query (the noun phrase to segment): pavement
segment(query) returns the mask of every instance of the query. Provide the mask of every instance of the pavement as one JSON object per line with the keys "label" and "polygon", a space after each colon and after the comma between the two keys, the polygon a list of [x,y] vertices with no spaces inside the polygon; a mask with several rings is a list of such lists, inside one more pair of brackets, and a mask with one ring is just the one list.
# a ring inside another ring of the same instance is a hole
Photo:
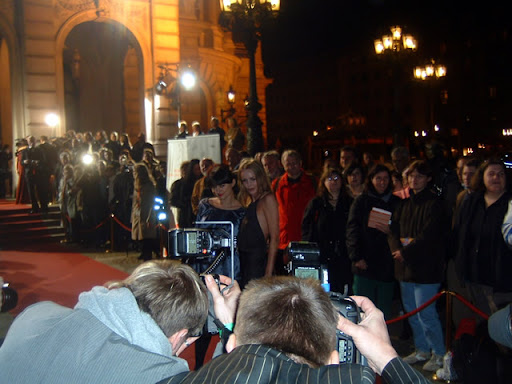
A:
{"label": "pavement", "polygon": [[[138,258],[140,252],[134,250],[122,251],[111,251],[107,249],[91,247],[89,248],[79,244],[64,244],[69,248],[69,252],[78,252],[95,260],[130,274],[141,262]],[[413,352],[414,348],[412,337],[404,337],[404,328],[403,321],[388,326],[391,341],[398,354],[403,357],[408,355]],[[6,313],[0,313],[0,338],[4,337],[13,318],[12,314]],[[440,383],[433,378],[433,373],[420,370],[422,366],[421,363],[414,366],[417,369],[428,379],[433,383]],[[399,316],[400,303],[398,299],[394,300],[394,313]]]}

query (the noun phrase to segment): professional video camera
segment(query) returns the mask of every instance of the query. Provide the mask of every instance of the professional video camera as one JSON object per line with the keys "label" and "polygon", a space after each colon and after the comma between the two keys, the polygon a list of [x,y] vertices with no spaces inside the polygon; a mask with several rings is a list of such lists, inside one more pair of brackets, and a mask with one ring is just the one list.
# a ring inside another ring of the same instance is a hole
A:
{"label": "professional video camera", "polygon": [[18,300],[18,296],[16,291],[10,287],[9,288],[9,283],[4,283],[3,279],[0,276],[0,285],[1,289],[0,296],[0,312],[6,312],[11,310],[16,307]]}
{"label": "professional video camera", "polygon": [[[329,275],[327,266],[321,262],[321,256],[317,243],[300,241],[302,242],[290,242],[286,250],[289,259],[287,270],[290,275],[302,278],[312,278],[320,281],[322,286],[328,293],[333,304],[339,314],[356,324],[361,321],[361,310],[357,305],[354,300],[347,296],[348,292],[348,286],[345,286],[345,292],[341,293],[334,292],[330,292]],[[338,330],[336,333],[337,339],[336,348],[339,354],[339,363],[353,363],[367,365],[366,359],[357,349],[351,337]]]}
{"label": "professional video camera", "polygon": [[[202,278],[207,274],[211,274],[220,263],[225,259],[228,249],[231,255],[229,276],[233,281],[235,277],[234,266],[234,252],[235,248],[234,227],[233,223],[229,221],[206,221],[204,222],[196,222],[194,225],[208,228],[191,228],[173,229],[168,232],[168,243],[169,257],[174,258],[180,258],[186,263],[190,265],[199,273]],[[213,316],[213,301],[208,292],[210,305],[207,327],[209,333],[217,333],[218,327]],[[231,285],[221,288],[217,277],[216,281],[222,291],[232,286]]]}

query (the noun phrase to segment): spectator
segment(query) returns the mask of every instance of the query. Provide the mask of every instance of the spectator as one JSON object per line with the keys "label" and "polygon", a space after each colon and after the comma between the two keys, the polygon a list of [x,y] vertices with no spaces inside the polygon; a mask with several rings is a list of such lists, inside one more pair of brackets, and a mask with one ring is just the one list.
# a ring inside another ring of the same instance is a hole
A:
{"label": "spectator", "polygon": [[128,150],[131,157],[132,146],[129,137],[126,133],[121,133],[119,138],[120,150]]}
{"label": "spectator", "polygon": [[205,183],[206,179],[214,164],[212,159],[208,158],[205,158],[200,161],[200,168],[202,176],[199,180],[197,180],[194,186],[191,199],[191,204],[194,215],[197,215],[197,211],[200,200],[214,196],[210,188],[206,187]]}
{"label": "spectator", "polygon": [[310,200],[315,196],[316,190],[316,182],[312,176],[306,174],[302,167],[302,162],[300,154],[294,150],[286,150],[282,155],[282,163],[284,167],[285,174],[274,180],[272,187],[275,193],[278,202],[279,210],[279,219],[280,235],[279,248],[277,260],[277,269],[278,273],[283,273],[284,266],[287,261],[284,258],[284,251],[291,241],[301,241],[301,224],[305,209]]}
{"label": "spectator", "polygon": [[154,148],[152,144],[147,142],[146,141],[146,137],[144,133],[140,132],[137,137],[137,141],[133,146],[131,150],[131,156],[134,161],[134,162],[138,162],[142,161],[143,153],[145,149],[151,149],[154,155],[155,153]]}
{"label": "spectator", "polygon": [[202,131],[200,124],[198,121],[194,121],[192,124],[192,136],[199,136],[204,134]]}
{"label": "spectator", "polygon": [[132,224],[132,240],[142,242],[142,255],[138,258],[146,261],[151,260],[153,251],[157,249],[155,242],[157,235],[157,220],[155,211],[153,210],[154,200],[156,195],[155,182],[152,176],[149,172],[146,166],[142,163],[135,164],[133,175],[134,179],[134,189],[131,220]]}
{"label": "spectator", "polygon": [[241,130],[241,128],[238,124],[235,118],[231,117],[227,118],[227,123],[228,129],[226,135],[227,146],[235,149],[239,152],[242,152],[245,142],[245,137]]}
{"label": "spectator", "polygon": [[280,160],[280,156],[278,152],[274,150],[263,153],[261,162],[272,184],[274,180],[283,175],[284,171]]}
{"label": "spectator", "polygon": [[113,159],[118,159],[120,154],[121,149],[121,145],[119,139],[119,135],[116,131],[112,131],[110,135],[110,140],[103,146],[111,151],[112,151],[113,157]]}
{"label": "spectator", "polygon": [[394,168],[401,176],[406,169],[409,164],[410,160],[409,152],[406,147],[399,146],[394,148],[391,152],[391,159]]}
{"label": "spectator", "polygon": [[233,148],[229,147],[226,150],[225,154],[225,158],[228,165],[231,171],[233,172],[237,171],[241,160],[242,160],[242,156],[240,152]]}
{"label": "spectator", "polygon": [[246,214],[241,224],[237,240],[240,257],[242,278],[241,284],[242,288],[252,279],[273,275],[279,240],[279,221],[277,201],[271,190],[270,182],[261,164],[254,159],[244,159],[241,163],[238,174],[238,180],[240,187],[239,200],[247,209]]}
{"label": "spectator", "polygon": [[47,165],[44,151],[37,147],[36,146],[36,140],[34,136],[28,136],[28,148],[22,152],[22,163],[24,170],[25,181],[27,186],[30,200],[32,207],[31,213],[36,213],[41,210],[44,213],[48,211],[49,185],[49,177],[50,173]]}
{"label": "spectator", "polygon": [[[80,294],[77,305],[72,309],[47,301],[31,305],[15,319],[0,350],[0,379],[1,383],[42,382],[90,383],[136,382],[152,384],[164,378],[188,371],[187,362],[178,357],[188,345],[195,340],[207,317],[208,301],[204,285],[191,268],[178,262],[165,260],[145,263],[136,268],[130,276],[123,281],[107,283],[105,287],[98,286]],[[26,364],[28,358],[31,364]]]}
{"label": "spectator", "polygon": [[312,199],[306,207],[302,221],[302,240],[318,243],[322,262],[328,266],[329,280],[332,291],[342,293],[347,292],[351,289],[352,281],[351,264],[348,257],[345,239],[345,231],[352,198],[345,192],[340,168],[327,168],[321,175],[317,190],[317,196]]}
{"label": "spectator", "polygon": [[[408,183],[411,189],[411,196],[400,204],[395,210],[392,216],[390,246],[395,263],[395,276],[399,282],[403,306],[406,312],[413,311],[434,296],[438,292],[444,277],[444,267],[446,244],[445,238],[448,231],[448,222],[443,203],[429,188],[429,184],[432,180],[432,171],[426,161],[416,160],[409,166],[407,174]],[[431,305],[409,318],[409,322],[411,326],[416,350],[404,359],[407,363],[412,364],[426,361],[422,369],[429,371],[435,371],[443,365],[443,357],[446,351],[444,344],[442,327],[435,305]]]}
{"label": "spectator", "polygon": [[472,181],[471,186],[473,191],[462,204],[454,229],[458,241],[455,262],[457,274],[461,282],[467,286],[472,302],[479,308],[489,315],[495,312],[504,305],[512,301],[512,281],[509,274],[512,269],[512,253],[502,235],[502,226],[511,195],[506,189],[506,182],[505,167],[499,159],[490,159],[481,164]]}
{"label": "spectator", "polygon": [[[400,199],[392,194],[391,177],[391,171],[384,165],[378,164],[371,169],[366,182],[365,192],[356,198],[351,207],[347,227],[347,245],[349,256],[352,262],[354,275],[354,281],[353,288],[354,294],[369,297],[384,314],[386,319],[390,319],[394,292],[394,264],[392,255],[388,244],[387,237],[390,233],[389,222],[391,215],[400,203]],[[376,214],[383,215],[381,221],[375,218]]]}
{"label": "spectator", "polygon": [[170,198],[170,205],[177,208],[178,215],[177,217],[178,227],[183,228],[189,228],[193,226],[194,219],[195,217],[192,210],[191,200],[193,188],[198,178],[198,173],[200,176],[199,159],[193,159],[190,161],[183,162],[179,169],[182,177],[174,182],[171,187]]}
{"label": "spectator", "polygon": [[175,137],[175,139],[183,139],[187,137],[188,135],[188,125],[186,121],[180,121],[178,125],[178,132]]}
{"label": "spectator", "polygon": [[355,148],[348,146],[343,146],[345,147],[341,148],[340,155],[340,167],[342,171],[346,171],[345,170],[351,163],[358,162],[357,154]]}
{"label": "spectator", "polygon": [[347,185],[347,192],[349,196],[353,199],[362,194],[364,187],[364,181],[365,175],[363,167],[358,163],[352,163],[344,169],[343,174],[345,181]]}
{"label": "spectator", "polygon": [[225,136],[225,132],[220,126],[219,119],[216,117],[211,117],[211,126],[208,132],[208,134],[219,134],[220,140],[220,151],[221,157],[222,159],[222,154],[226,145]]}

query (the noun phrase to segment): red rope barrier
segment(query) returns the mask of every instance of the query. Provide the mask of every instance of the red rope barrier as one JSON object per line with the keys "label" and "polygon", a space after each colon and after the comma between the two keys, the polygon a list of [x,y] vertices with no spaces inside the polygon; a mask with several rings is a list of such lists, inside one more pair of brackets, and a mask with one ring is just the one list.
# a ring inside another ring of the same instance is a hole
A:
{"label": "red rope barrier", "polygon": [[81,232],[92,232],[98,229],[104,225],[106,224],[108,218],[105,218],[105,219],[93,228],[87,229],[81,229]]}
{"label": "red rope barrier", "polygon": [[462,296],[454,292],[448,291],[446,291],[446,294],[451,294],[464,304],[471,310],[483,318],[483,319],[488,320],[489,316],[473,305],[466,299]]}
{"label": "red rope barrier", "polygon": [[443,295],[445,294],[445,290],[437,294],[430,299],[419,307],[414,310],[396,318],[386,321],[386,324],[392,324],[399,321],[403,320],[409,317],[414,315],[430,305]]}
{"label": "red rope barrier", "polygon": [[441,291],[419,307],[414,310],[396,318],[386,321],[387,325],[403,320],[409,317],[414,315],[430,305],[438,299],[445,294],[451,294],[468,307],[474,312],[486,320],[490,317],[489,316],[474,306],[467,300],[462,296],[454,292],[448,291]]}
{"label": "red rope barrier", "polygon": [[115,222],[124,229],[130,232],[133,230],[129,227],[128,227],[118,219],[112,214],[112,217]]}

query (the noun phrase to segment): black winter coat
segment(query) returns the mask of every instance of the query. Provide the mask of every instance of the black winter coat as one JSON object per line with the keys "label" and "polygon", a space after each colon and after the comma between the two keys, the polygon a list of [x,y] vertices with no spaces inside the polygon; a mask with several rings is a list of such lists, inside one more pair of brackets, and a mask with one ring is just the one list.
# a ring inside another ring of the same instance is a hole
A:
{"label": "black winter coat", "polygon": [[457,241],[457,251],[455,259],[456,271],[461,282],[467,281],[492,286],[496,292],[512,292],[512,252],[507,246],[502,236],[501,227],[508,208],[508,203],[512,195],[508,192],[503,195],[493,204],[486,209],[483,192],[473,192],[464,200],[454,226],[454,231]]}
{"label": "black winter coat", "polygon": [[[392,235],[388,238],[391,251],[401,249],[404,262],[395,260],[395,278],[400,281],[427,284],[440,283],[444,280],[445,256],[449,226],[449,222],[442,200],[429,190],[425,189],[417,194],[411,190],[409,198],[402,201],[393,214],[391,228]],[[404,246],[403,239],[411,239],[410,243]]]}
{"label": "black winter coat", "polygon": [[361,195],[356,198],[353,203],[350,210],[346,233],[346,243],[349,257],[353,263],[362,260],[366,261],[368,268],[364,270],[354,267],[352,269],[353,273],[370,279],[389,282],[394,280],[394,263],[388,243],[387,235],[377,229],[368,227],[369,216],[372,208],[379,208],[393,213],[402,200],[396,196],[390,194],[388,202],[370,192]]}
{"label": "black winter coat", "polygon": [[329,203],[325,197],[317,196],[310,201],[305,210],[302,223],[302,240],[312,242],[318,243],[323,262],[327,263],[329,272],[329,281],[331,285],[331,291],[342,292],[345,284],[351,286],[352,282],[351,264],[347,254],[345,242],[345,230],[352,198],[342,192],[339,198],[335,210]]}

